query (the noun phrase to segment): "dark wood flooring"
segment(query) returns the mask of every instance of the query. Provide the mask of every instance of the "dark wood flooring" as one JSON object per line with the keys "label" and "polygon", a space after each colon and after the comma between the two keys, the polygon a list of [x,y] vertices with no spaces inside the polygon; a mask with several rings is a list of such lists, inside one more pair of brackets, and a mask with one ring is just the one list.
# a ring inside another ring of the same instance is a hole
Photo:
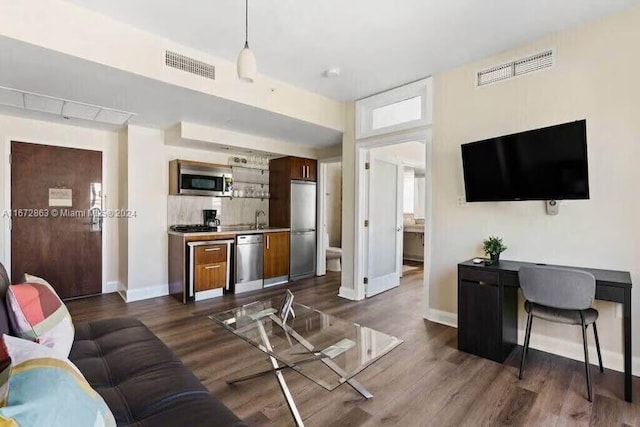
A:
{"label": "dark wood flooring", "polygon": [[[285,377],[307,426],[376,426],[381,425],[426,426],[530,425],[551,426],[585,425],[602,426],[640,425],[640,403],[628,404],[622,398],[623,375],[607,369],[603,375],[593,368],[595,398],[592,404],[587,401],[583,363],[532,350],[528,360],[525,379],[520,381],[517,376],[520,351],[516,350],[503,365],[456,350],[456,329],[424,320],[421,299],[423,274],[421,269],[406,273],[400,287],[359,303],[337,298],[340,277],[338,272],[288,285],[300,302],[341,317],[405,339],[403,344],[355,377],[375,395],[367,401],[345,384],[331,393],[294,372],[286,372]],[[224,379],[269,368],[267,359],[261,352],[211,322],[205,315],[258,299],[275,296],[283,292],[283,286],[237,296],[229,296],[184,306],[170,296],[125,304],[118,295],[112,294],[68,302],[75,322],[120,316],[137,316],[168,345],[211,391],[239,416],[252,425],[293,425],[292,420],[275,378],[268,376],[229,386]],[[634,397],[640,402],[640,381],[634,377]]]}

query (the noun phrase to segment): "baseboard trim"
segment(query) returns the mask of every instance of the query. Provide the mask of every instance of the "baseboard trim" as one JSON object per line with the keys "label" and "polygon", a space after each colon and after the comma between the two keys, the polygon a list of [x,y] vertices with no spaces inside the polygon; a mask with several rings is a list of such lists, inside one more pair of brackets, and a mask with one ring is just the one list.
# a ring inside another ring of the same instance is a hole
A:
{"label": "baseboard trim", "polygon": [[141,288],[128,289],[119,291],[127,303],[148,299],[164,296],[168,295],[168,285],[158,285]]}
{"label": "baseboard trim", "polygon": [[107,284],[103,290],[103,294],[118,292],[119,288],[120,290],[120,285],[119,281],[109,281],[105,283]]}
{"label": "baseboard trim", "polygon": [[[571,342],[557,338],[543,335],[532,332],[531,336],[530,347],[537,350],[579,361],[584,361],[584,356],[582,343],[575,342]],[[603,367],[620,372],[624,372],[624,360],[623,353],[602,349]],[[430,321],[448,326],[457,328],[457,314],[433,309],[429,309],[425,318]],[[590,329],[588,332],[588,340],[593,344],[589,346],[589,354],[590,362],[597,365],[598,362],[596,349],[594,344],[593,333]],[[640,376],[640,357],[633,356],[632,359],[632,374],[635,376]],[[523,346],[525,333],[524,329],[518,329],[518,344]]]}
{"label": "baseboard trim", "polygon": [[349,300],[356,300],[355,293],[355,289],[342,286],[339,289],[339,291],[338,296]]}
{"label": "baseboard trim", "polygon": [[429,309],[426,318],[428,320],[437,323],[452,327],[457,328],[458,324],[457,323],[457,314],[434,309]]}

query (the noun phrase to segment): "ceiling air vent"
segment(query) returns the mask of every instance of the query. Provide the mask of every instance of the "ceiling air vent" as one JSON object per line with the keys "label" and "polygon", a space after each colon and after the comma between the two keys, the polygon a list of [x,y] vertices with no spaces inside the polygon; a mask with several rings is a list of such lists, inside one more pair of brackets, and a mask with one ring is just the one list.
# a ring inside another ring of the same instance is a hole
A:
{"label": "ceiling air vent", "polygon": [[166,51],[165,58],[165,64],[170,67],[174,68],[193,74],[213,80],[215,80],[215,66],[174,52],[170,51]]}
{"label": "ceiling air vent", "polygon": [[477,73],[477,86],[482,86],[508,79],[535,71],[551,67],[553,65],[554,57],[553,50],[548,50],[537,54],[484,70]]}

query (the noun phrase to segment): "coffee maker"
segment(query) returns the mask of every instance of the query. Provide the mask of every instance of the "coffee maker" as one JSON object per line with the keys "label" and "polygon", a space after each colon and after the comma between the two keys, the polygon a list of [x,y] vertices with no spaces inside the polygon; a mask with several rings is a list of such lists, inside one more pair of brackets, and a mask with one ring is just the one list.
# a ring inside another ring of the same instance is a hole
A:
{"label": "coffee maker", "polygon": [[211,209],[207,209],[203,210],[203,221],[204,225],[211,227],[216,227],[220,226],[220,219],[216,218],[217,214],[217,210]]}

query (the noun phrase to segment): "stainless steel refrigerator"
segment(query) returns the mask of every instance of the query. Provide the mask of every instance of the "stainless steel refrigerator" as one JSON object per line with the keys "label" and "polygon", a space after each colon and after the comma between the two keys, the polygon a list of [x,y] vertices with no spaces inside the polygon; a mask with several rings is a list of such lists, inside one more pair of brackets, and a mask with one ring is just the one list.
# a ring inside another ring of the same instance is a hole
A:
{"label": "stainless steel refrigerator", "polygon": [[316,207],[317,199],[315,182],[297,181],[291,181],[291,207],[290,260],[290,280],[296,280],[314,276],[316,265]]}

